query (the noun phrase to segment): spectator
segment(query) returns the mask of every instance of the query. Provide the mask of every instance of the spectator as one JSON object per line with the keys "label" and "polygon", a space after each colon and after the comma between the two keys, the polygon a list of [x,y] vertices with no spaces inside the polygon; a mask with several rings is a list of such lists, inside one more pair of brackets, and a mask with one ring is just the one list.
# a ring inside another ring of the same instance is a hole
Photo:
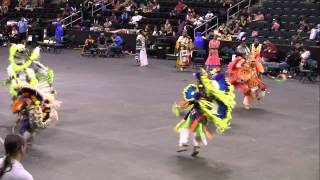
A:
{"label": "spectator", "polygon": [[251,37],[254,38],[258,37],[259,33],[257,29],[258,28],[254,28],[251,34]]}
{"label": "spectator", "polygon": [[197,27],[201,25],[203,22],[204,24],[204,20],[202,16],[201,18],[198,14],[196,17],[196,21],[192,24],[196,27]]}
{"label": "spectator", "polygon": [[205,14],[205,19],[206,21],[212,18],[214,15],[209,9],[206,15]]}
{"label": "spectator", "polygon": [[148,3],[143,7],[143,12],[146,13],[151,13],[153,10],[153,5],[151,1],[146,2]]}
{"label": "spectator", "polygon": [[143,17],[137,13],[139,12],[137,11],[135,11],[135,14],[131,19],[129,23],[130,24],[138,24],[138,23]]}
{"label": "spectator", "polygon": [[309,24],[308,23],[305,19],[301,19],[300,23],[299,21],[299,26],[297,32],[299,33],[304,32],[308,32],[310,28]]}
{"label": "spectator", "polygon": [[250,54],[250,50],[248,46],[246,44],[245,38],[242,38],[241,41],[241,43],[237,46],[236,51],[237,54],[243,56],[241,57],[247,58]]}
{"label": "spectator", "polygon": [[172,25],[166,32],[166,36],[175,37],[176,35],[174,31],[173,30]]}
{"label": "spectator", "polygon": [[12,27],[11,34],[9,36],[9,41],[12,43],[18,43],[18,32],[16,28],[17,27]]}
{"label": "spectator", "polygon": [[301,57],[300,67],[302,67],[306,66],[307,62],[311,55],[310,51],[305,47],[303,47],[301,52],[299,53],[301,53],[300,57]]}
{"label": "spectator", "polygon": [[158,0],[154,0],[153,3],[153,7],[152,12],[159,12],[160,8],[160,4],[156,1]]}
{"label": "spectator", "polygon": [[100,33],[99,37],[97,39],[98,44],[98,48],[104,48],[106,44],[107,40],[107,39],[104,33]]}
{"label": "spectator", "polygon": [[85,39],[85,43],[83,48],[83,52],[89,50],[93,47],[94,43],[94,41],[90,34],[89,34],[87,38]]}
{"label": "spectator", "polygon": [[240,18],[239,22],[239,26],[244,28],[245,27],[247,26],[247,20],[245,16],[243,15],[241,15]]}
{"label": "spectator", "polygon": [[161,26],[159,33],[159,35],[166,35],[166,32],[164,26]]}
{"label": "spectator", "polygon": [[185,25],[186,27],[185,21],[179,19],[178,22],[178,36],[180,36],[185,29],[186,31]]}
{"label": "spectator", "polygon": [[113,34],[112,37],[113,44],[109,46],[107,54],[108,57],[110,57],[114,56],[116,50],[120,49],[121,51],[123,47],[122,47],[123,45],[122,44],[123,42],[121,36],[117,33],[115,34]]}
{"label": "spectator", "polygon": [[318,38],[319,38],[320,30],[320,24],[317,25],[317,26],[311,29],[309,38],[310,40],[314,40]]}
{"label": "spectator", "polygon": [[267,40],[265,41],[264,41],[262,53],[262,60],[265,62],[276,62],[277,60],[277,49],[275,45],[273,44],[268,40]]}
{"label": "spectator", "polygon": [[278,31],[279,31],[280,27],[280,25],[277,19],[273,19],[271,30]]}
{"label": "spectator", "polygon": [[110,21],[107,17],[104,24],[103,24],[105,31],[108,31],[106,32],[110,31],[111,26],[112,28],[112,24],[111,19]]}
{"label": "spectator", "polygon": [[182,0],[179,0],[175,7],[174,12],[175,13],[180,14],[184,12],[187,8],[188,6],[185,4],[184,4]]}
{"label": "spectator", "polygon": [[12,134],[8,135],[7,135],[4,141],[4,148],[6,153],[5,157],[0,159],[0,179],[3,180],[33,180],[33,178],[31,174],[27,171],[26,171],[21,163],[21,161],[26,151],[27,146],[24,140],[21,136]]}
{"label": "spectator", "polygon": [[152,31],[149,25],[147,24],[145,27],[144,32],[145,36],[148,36],[152,34]]}
{"label": "spectator", "polygon": [[112,13],[111,17],[110,18],[111,22],[113,27],[116,27],[118,24],[118,20],[116,15],[114,14],[116,13]]}
{"label": "spectator", "polygon": [[264,21],[264,16],[261,11],[258,11],[257,14],[254,14],[254,21]]}
{"label": "spectator", "polygon": [[237,36],[236,39],[237,41],[241,41],[241,39],[245,36],[246,32],[244,31],[242,27],[240,27],[240,31]]}
{"label": "spectator", "polygon": [[286,57],[284,62],[280,63],[280,69],[282,70],[287,69],[291,67],[295,67],[299,66],[301,58],[300,57],[300,53],[298,49],[299,48],[293,47],[292,46],[289,52]]}
{"label": "spectator", "polygon": [[121,27],[122,29],[125,25],[126,24],[128,23],[129,17],[128,12],[127,11],[123,11],[120,16],[120,21]]}
{"label": "spectator", "polygon": [[172,30],[172,25],[170,23],[169,19],[166,19],[164,26],[166,32],[168,32],[171,28]]}
{"label": "spectator", "polygon": [[152,36],[159,36],[160,34],[158,30],[156,25],[155,24],[152,34]]}
{"label": "spectator", "polygon": [[19,22],[18,21],[19,35],[19,40],[22,44],[23,43],[26,41],[27,35],[28,21],[23,17],[22,16]]}
{"label": "spectator", "polygon": [[8,11],[10,6],[11,6],[11,0],[3,0],[2,3],[2,5],[4,13]]}

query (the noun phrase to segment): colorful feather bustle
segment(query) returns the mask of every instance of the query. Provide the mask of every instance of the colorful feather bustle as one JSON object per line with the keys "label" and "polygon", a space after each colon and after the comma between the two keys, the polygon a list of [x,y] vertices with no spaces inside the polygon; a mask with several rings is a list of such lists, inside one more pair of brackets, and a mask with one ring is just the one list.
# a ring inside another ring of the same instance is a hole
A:
{"label": "colorful feather bustle", "polygon": [[222,133],[229,128],[231,119],[232,118],[231,113],[235,103],[234,87],[228,82],[223,74],[212,72],[212,76],[209,77],[209,74],[203,72],[199,75],[195,74],[199,81],[199,84],[189,84],[183,91],[183,96],[184,100],[183,106],[176,104],[175,105],[174,111],[176,115],[180,115],[179,111],[187,108],[184,107],[191,107],[184,119],[179,122],[175,127],[175,131],[179,132],[183,128],[188,128],[192,132],[200,136],[205,135],[208,139],[212,138],[212,134],[209,130],[208,125],[210,122],[214,124],[216,128],[217,133]]}

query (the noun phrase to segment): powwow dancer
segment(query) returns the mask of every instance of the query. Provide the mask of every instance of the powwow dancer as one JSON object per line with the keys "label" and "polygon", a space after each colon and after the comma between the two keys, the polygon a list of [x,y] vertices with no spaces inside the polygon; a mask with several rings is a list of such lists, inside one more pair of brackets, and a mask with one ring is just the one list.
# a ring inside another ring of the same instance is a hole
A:
{"label": "powwow dancer", "polygon": [[141,65],[139,66],[143,67],[148,65],[147,52],[146,54],[145,38],[144,33],[141,29],[138,33],[138,35],[136,41],[136,55],[135,57],[137,65]]}
{"label": "powwow dancer", "polygon": [[207,138],[211,140],[212,136],[208,128],[208,124],[212,123],[215,125],[217,133],[221,134],[230,127],[231,113],[235,103],[234,87],[227,81],[222,73],[217,73],[216,69],[215,69],[209,73],[202,69],[202,72],[195,75],[198,81],[197,84],[189,84],[183,91],[184,100],[174,104],[173,109],[174,113],[179,116],[181,110],[187,110],[188,112],[185,116],[175,127],[175,131],[180,134],[179,144],[179,148],[177,152],[187,151],[190,144],[189,141],[192,136],[193,149],[192,156],[197,156],[202,145],[207,145]]}
{"label": "powwow dancer", "polygon": [[21,44],[13,44],[10,49],[9,56],[10,64],[7,69],[8,75],[7,83],[10,87],[9,91],[12,98],[12,102],[11,109],[14,114],[17,114],[17,120],[14,129],[18,131],[27,140],[31,138],[36,131],[42,128],[46,128],[50,124],[58,119],[58,115],[57,110],[61,103],[55,99],[56,93],[53,89],[54,74],[53,70],[45,66],[38,61],[40,54],[40,47],[36,47],[29,56],[26,50],[25,46]]}
{"label": "powwow dancer", "polygon": [[247,58],[249,59],[246,59],[241,56],[237,56],[234,61],[230,62],[228,66],[229,80],[231,83],[233,85],[238,89],[242,91],[244,95],[243,106],[244,104],[245,109],[250,109],[253,99],[255,99],[259,100],[263,97],[265,96],[266,86],[263,82],[261,78],[261,75],[264,71],[264,69],[259,56],[252,54]]}
{"label": "powwow dancer", "polygon": [[191,66],[191,54],[193,49],[193,45],[192,40],[188,35],[186,31],[185,30],[182,34],[182,36],[180,36],[176,42],[176,44],[175,48],[177,56],[176,67],[180,69],[180,71],[184,71],[187,68]]}

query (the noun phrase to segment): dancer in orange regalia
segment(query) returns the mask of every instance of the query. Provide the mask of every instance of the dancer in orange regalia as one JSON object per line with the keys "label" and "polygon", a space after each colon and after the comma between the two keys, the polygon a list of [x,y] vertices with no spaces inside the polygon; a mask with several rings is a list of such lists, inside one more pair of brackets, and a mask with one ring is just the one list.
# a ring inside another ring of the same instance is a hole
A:
{"label": "dancer in orange regalia", "polygon": [[243,102],[245,109],[250,109],[252,101],[256,98],[258,100],[260,100],[265,94],[266,86],[261,79],[261,75],[264,71],[264,69],[259,56],[252,54],[246,59],[241,56],[237,56],[234,61],[230,62],[228,66],[229,80],[231,83],[233,85],[238,89],[242,91],[244,95],[244,100]]}

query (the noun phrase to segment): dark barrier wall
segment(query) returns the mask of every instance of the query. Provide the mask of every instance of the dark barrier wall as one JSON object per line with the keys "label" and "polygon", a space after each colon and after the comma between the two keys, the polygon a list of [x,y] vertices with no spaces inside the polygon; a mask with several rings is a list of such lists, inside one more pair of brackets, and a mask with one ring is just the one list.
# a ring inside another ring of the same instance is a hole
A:
{"label": "dark barrier wall", "polygon": [[[65,34],[70,36],[74,35],[75,36],[74,43],[77,45],[83,45],[86,38],[89,34],[95,39],[100,35],[100,32],[92,32],[76,30],[67,30],[66,29]],[[124,49],[128,51],[134,52],[135,51],[136,35],[132,34],[121,34],[120,36],[122,37],[125,44],[124,45]],[[290,46],[286,45],[277,45],[278,51],[279,53],[278,57],[282,59],[282,57],[283,59],[288,51],[289,53]],[[320,48],[318,47],[308,47],[308,48],[311,52],[311,58],[320,61]],[[234,49],[240,43],[238,42],[233,42],[223,41],[222,40],[221,45],[220,49],[227,46]],[[159,37],[151,36],[147,38],[151,43],[151,44]],[[111,33],[104,33],[107,37],[111,37]],[[206,47],[208,43],[206,40]]]}

